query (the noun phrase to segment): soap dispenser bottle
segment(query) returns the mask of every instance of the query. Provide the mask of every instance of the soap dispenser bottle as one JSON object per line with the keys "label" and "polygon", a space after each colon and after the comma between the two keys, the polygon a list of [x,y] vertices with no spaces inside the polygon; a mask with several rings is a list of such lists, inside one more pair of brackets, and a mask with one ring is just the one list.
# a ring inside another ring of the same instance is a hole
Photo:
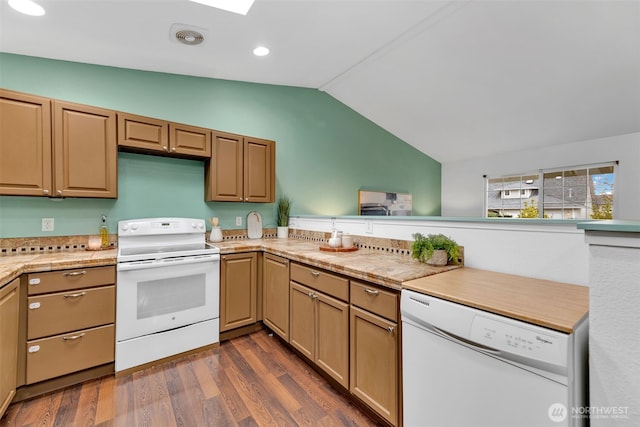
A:
{"label": "soap dispenser bottle", "polygon": [[101,248],[105,248],[109,246],[109,232],[108,227],[106,221],[106,215],[102,214],[102,223],[100,228]]}

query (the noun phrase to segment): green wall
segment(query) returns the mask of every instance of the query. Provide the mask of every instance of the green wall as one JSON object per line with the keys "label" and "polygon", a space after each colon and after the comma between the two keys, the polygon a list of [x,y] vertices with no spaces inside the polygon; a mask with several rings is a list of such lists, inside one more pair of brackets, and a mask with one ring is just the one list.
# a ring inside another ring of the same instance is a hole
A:
{"label": "green wall", "polygon": [[[91,65],[1,53],[0,58],[0,86],[8,89],[236,133],[276,140],[276,195],[286,194],[294,200],[291,214],[311,214],[335,216],[357,214],[357,193],[359,189],[413,193],[413,215],[440,215],[441,204],[439,163],[400,140],[325,93],[312,89],[238,82]],[[100,213],[108,216],[110,229],[114,231],[118,220],[143,217],[172,216],[205,218],[218,215],[223,229],[245,227],[246,216],[252,209],[261,213],[265,227],[275,227],[275,206],[270,204],[204,202],[204,162],[125,153],[120,153],[118,159],[119,196],[117,200],[89,199],[67,199],[60,201],[36,197],[0,197],[0,237],[89,234],[97,231]],[[54,217],[56,230],[49,234],[40,231],[42,217]],[[243,227],[235,227],[235,216],[243,216]]]}

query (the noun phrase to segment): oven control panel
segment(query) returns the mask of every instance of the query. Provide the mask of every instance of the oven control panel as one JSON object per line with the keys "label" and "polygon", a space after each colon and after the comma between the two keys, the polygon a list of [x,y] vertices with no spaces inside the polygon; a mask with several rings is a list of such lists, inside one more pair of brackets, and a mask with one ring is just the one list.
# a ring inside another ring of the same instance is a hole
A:
{"label": "oven control panel", "polygon": [[152,219],[141,219],[120,221],[118,228],[118,235],[151,235],[174,234],[197,233],[203,233],[205,230],[205,222],[201,219],[179,218],[154,218]]}

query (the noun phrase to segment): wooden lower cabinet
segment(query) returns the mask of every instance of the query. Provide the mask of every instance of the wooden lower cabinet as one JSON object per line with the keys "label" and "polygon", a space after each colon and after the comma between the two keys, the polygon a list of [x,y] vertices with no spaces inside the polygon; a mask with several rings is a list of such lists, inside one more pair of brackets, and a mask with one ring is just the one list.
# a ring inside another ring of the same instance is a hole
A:
{"label": "wooden lower cabinet", "polygon": [[315,301],[313,295],[313,290],[291,281],[290,288],[290,316],[291,322],[289,343],[312,362],[315,358]]}
{"label": "wooden lower cabinet", "polygon": [[243,326],[250,325],[257,322],[257,288],[258,257],[256,252],[224,255],[221,257],[220,282],[220,332],[231,330]]}
{"label": "wooden lower cabinet", "polygon": [[107,266],[82,269],[76,269],[27,274],[27,290],[25,346],[25,384],[29,385],[113,362],[115,354],[115,266]]}
{"label": "wooden lower cabinet", "polygon": [[0,419],[16,394],[18,357],[18,327],[19,305],[19,279],[16,279],[0,289],[0,401]]}
{"label": "wooden lower cabinet", "polygon": [[391,424],[395,426],[399,424],[400,393],[399,346],[399,331],[396,323],[352,305],[350,309],[350,392]]}
{"label": "wooden lower cabinet", "polygon": [[348,388],[349,378],[348,342],[349,338],[349,304],[292,281],[291,286],[290,323],[290,344],[345,388]]}
{"label": "wooden lower cabinet", "polygon": [[111,324],[99,327],[36,340],[29,341],[27,351],[26,373],[27,384],[30,384],[114,361],[115,326]]}
{"label": "wooden lower cabinet", "polygon": [[263,260],[263,323],[274,332],[289,343],[289,303],[290,299],[289,278],[289,260],[269,253],[264,253]]}

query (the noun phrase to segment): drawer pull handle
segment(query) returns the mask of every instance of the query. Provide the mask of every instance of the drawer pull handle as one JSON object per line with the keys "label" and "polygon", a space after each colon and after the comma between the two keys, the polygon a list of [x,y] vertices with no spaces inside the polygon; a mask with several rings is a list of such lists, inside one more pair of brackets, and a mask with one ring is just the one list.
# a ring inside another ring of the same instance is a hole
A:
{"label": "drawer pull handle", "polygon": [[67,277],[71,277],[85,275],[86,273],[86,271],[82,270],[84,271],[79,271],[67,273],[62,274]]}
{"label": "drawer pull handle", "polygon": [[63,295],[64,298],[76,298],[81,297],[87,294],[83,290],[83,292],[72,294]]}
{"label": "drawer pull handle", "polygon": [[313,292],[309,292],[308,296],[313,299],[317,299],[318,297],[318,295]]}
{"label": "drawer pull handle", "polygon": [[388,333],[392,333],[394,332],[394,328],[393,326],[389,326],[385,329],[387,329]]}
{"label": "drawer pull handle", "polygon": [[320,273],[316,271],[312,270],[310,270],[311,275],[315,277],[319,277],[320,275]]}
{"label": "drawer pull handle", "polygon": [[63,337],[62,339],[65,341],[71,341],[79,339],[83,337],[84,337],[85,333],[82,333],[80,334],[68,337]]}
{"label": "drawer pull handle", "polygon": [[365,293],[369,294],[370,295],[378,295],[379,293],[379,291],[377,290],[366,288],[364,288]]}

